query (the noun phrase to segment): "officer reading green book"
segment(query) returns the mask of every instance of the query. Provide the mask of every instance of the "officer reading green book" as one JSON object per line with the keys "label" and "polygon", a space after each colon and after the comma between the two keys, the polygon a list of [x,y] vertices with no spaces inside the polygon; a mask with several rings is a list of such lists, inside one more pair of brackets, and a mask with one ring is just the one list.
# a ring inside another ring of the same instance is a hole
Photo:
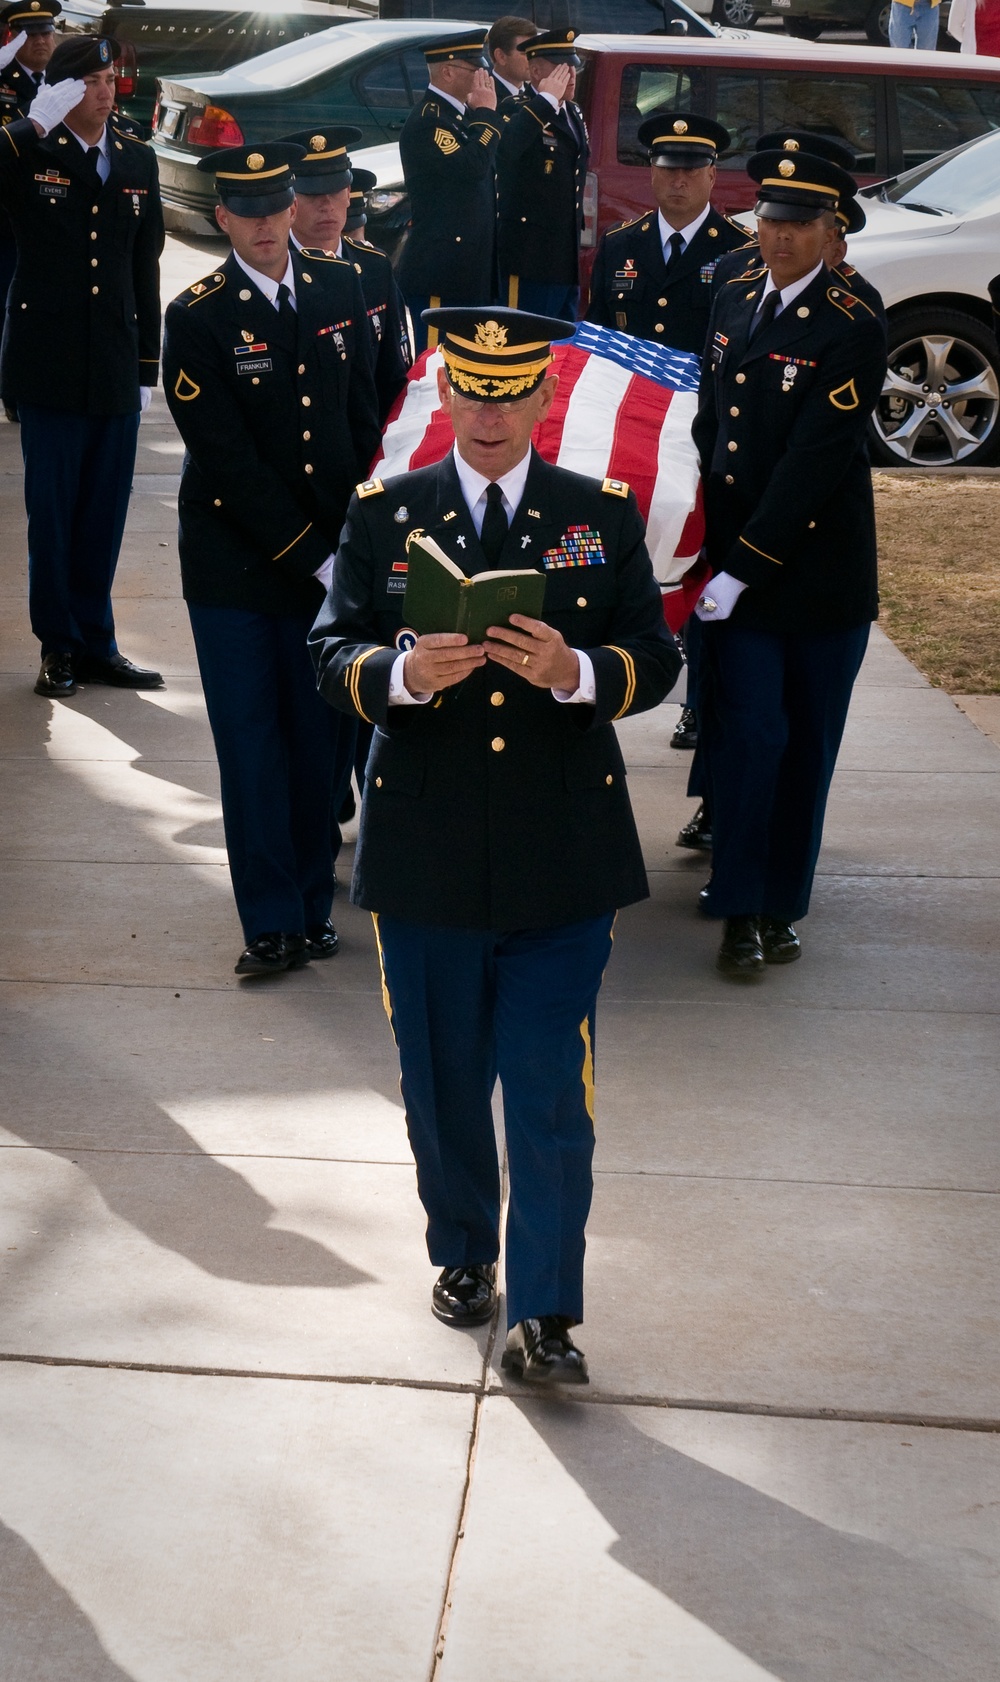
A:
{"label": "officer reading green book", "polygon": [[546,584],[545,574],[529,569],[483,571],[468,579],[431,536],[411,537],[407,545],[408,567],[403,611],[406,621],[421,635],[443,632],[464,632],[472,643],[483,641],[490,626],[508,626],[512,612],[540,619]]}

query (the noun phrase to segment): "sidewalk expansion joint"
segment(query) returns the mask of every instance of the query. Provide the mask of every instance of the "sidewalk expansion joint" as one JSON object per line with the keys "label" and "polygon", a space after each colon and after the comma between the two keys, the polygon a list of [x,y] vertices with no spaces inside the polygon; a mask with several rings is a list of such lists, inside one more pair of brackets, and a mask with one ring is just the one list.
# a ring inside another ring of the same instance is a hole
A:
{"label": "sidewalk expansion joint", "polygon": [[[768,1404],[760,1402],[649,1395],[644,1393],[588,1392],[573,1391],[572,1401],[583,1406],[600,1406],[646,1408],[664,1411],[688,1411],[821,1422],[874,1424],[980,1433],[1000,1433],[1000,1417],[980,1416],[939,1415],[891,1410],[810,1407],[799,1405]],[[524,1399],[524,1390],[513,1391],[494,1381],[490,1386],[486,1396]]]}

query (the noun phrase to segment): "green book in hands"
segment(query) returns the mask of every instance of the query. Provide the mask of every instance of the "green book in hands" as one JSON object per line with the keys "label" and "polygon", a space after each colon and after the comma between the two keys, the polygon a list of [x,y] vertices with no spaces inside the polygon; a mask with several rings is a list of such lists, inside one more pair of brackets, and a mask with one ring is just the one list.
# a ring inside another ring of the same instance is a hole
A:
{"label": "green book in hands", "polygon": [[529,569],[486,571],[468,579],[432,537],[411,537],[407,548],[408,568],[403,610],[405,620],[421,635],[443,632],[464,632],[471,643],[482,642],[490,625],[508,627],[512,612],[540,619],[547,580],[544,573]]}

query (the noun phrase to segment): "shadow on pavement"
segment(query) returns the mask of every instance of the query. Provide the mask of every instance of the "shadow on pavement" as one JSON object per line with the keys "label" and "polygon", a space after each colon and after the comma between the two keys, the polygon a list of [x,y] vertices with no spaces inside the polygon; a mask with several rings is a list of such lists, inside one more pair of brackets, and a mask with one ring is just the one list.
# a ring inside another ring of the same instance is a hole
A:
{"label": "shadow on pavement", "polygon": [[939,1560],[923,1564],[859,1534],[835,1529],[644,1434],[618,1408],[514,1401],[515,1405],[618,1535],[610,1556],[765,1669],[776,1682],[988,1682],[996,1676],[997,1624],[973,1607],[950,1597],[943,1585]]}
{"label": "shadow on pavement", "polygon": [[0,1523],[0,1674],[9,1682],[22,1678],[29,1682],[134,1682],[130,1675],[111,1659],[84,1613],[48,1571],[32,1548],[17,1532]]}

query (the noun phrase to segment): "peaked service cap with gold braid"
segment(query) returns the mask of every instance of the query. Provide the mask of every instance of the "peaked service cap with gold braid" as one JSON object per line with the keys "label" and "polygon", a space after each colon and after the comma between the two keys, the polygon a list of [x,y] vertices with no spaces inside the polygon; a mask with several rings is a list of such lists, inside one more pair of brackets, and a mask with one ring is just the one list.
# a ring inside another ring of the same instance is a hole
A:
{"label": "peaked service cap with gold braid", "polygon": [[540,33],[522,44],[521,49],[529,59],[540,58],[559,64],[567,64],[573,68],[580,69],[583,62],[575,48],[576,32],[570,28]]}
{"label": "peaked service cap with gold braid", "polygon": [[691,112],[671,112],[647,118],[639,128],[637,137],[640,144],[648,149],[651,163],[663,167],[698,167],[715,163],[719,155],[726,151],[731,143],[730,132],[718,123]]}
{"label": "peaked service cap with gold braid", "polygon": [[[846,142],[804,130],[790,128],[773,131],[759,137],[756,151],[782,150],[792,154],[802,151],[835,163],[848,172],[853,172],[856,167],[856,153]],[[847,234],[859,232],[866,224],[866,214],[856,198],[847,199],[841,198],[836,214],[843,233]]]}
{"label": "peaked service cap with gold braid", "polygon": [[515,401],[530,395],[541,383],[552,360],[551,341],[571,337],[575,330],[575,323],[503,307],[481,306],[472,308],[444,307],[422,311],[422,319],[440,333],[439,343],[449,382],[456,392],[474,401],[501,402]]}
{"label": "peaked service cap with gold braid", "polygon": [[758,185],[756,215],[771,219],[809,221],[827,211],[835,212],[853,198],[857,189],[853,178],[834,161],[801,150],[783,149],[757,152],[747,162],[747,172]]}
{"label": "peaked service cap with gold braid", "polygon": [[61,0],[13,0],[0,10],[0,24],[6,27],[13,37],[23,30],[28,34],[51,33],[54,28],[54,19],[62,13]]}
{"label": "peaked service cap with gold braid", "polygon": [[377,177],[374,172],[363,169],[352,169],[351,188],[348,213],[344,231],[350,233],[363,228],[367,223],[366,206],[366,194],[377,186]]}
{"label": "peaked service cap with gold braid", "polygon": [[342,125],[327,127],[315,127],[286,136],[285,140],[304,149],[304,155],[295,167],[295,191],[297,195],[318,195],[336,193],[351,185],[351,161],[347,149],[363,138],[362,130],[354,126]]}
{"label": "peaked service cap with gold braid", "polygon": [[303,146],[285,141],[219,149],[200,159],[197,166],[200,171],[216,175],[216,187],[221,203],[235,215],[247,218],[267,217],[290,207],[294,201],[295,171],[303,155]]}
{"label": "peaked service cap with gold braid", "polygon": [[464,62],[476,68],[490,69],[490,61],[486,54],[486,29],[477,29],[447,36],[427,42],[422,49],[425,60],[429,66],[447,62]]}

